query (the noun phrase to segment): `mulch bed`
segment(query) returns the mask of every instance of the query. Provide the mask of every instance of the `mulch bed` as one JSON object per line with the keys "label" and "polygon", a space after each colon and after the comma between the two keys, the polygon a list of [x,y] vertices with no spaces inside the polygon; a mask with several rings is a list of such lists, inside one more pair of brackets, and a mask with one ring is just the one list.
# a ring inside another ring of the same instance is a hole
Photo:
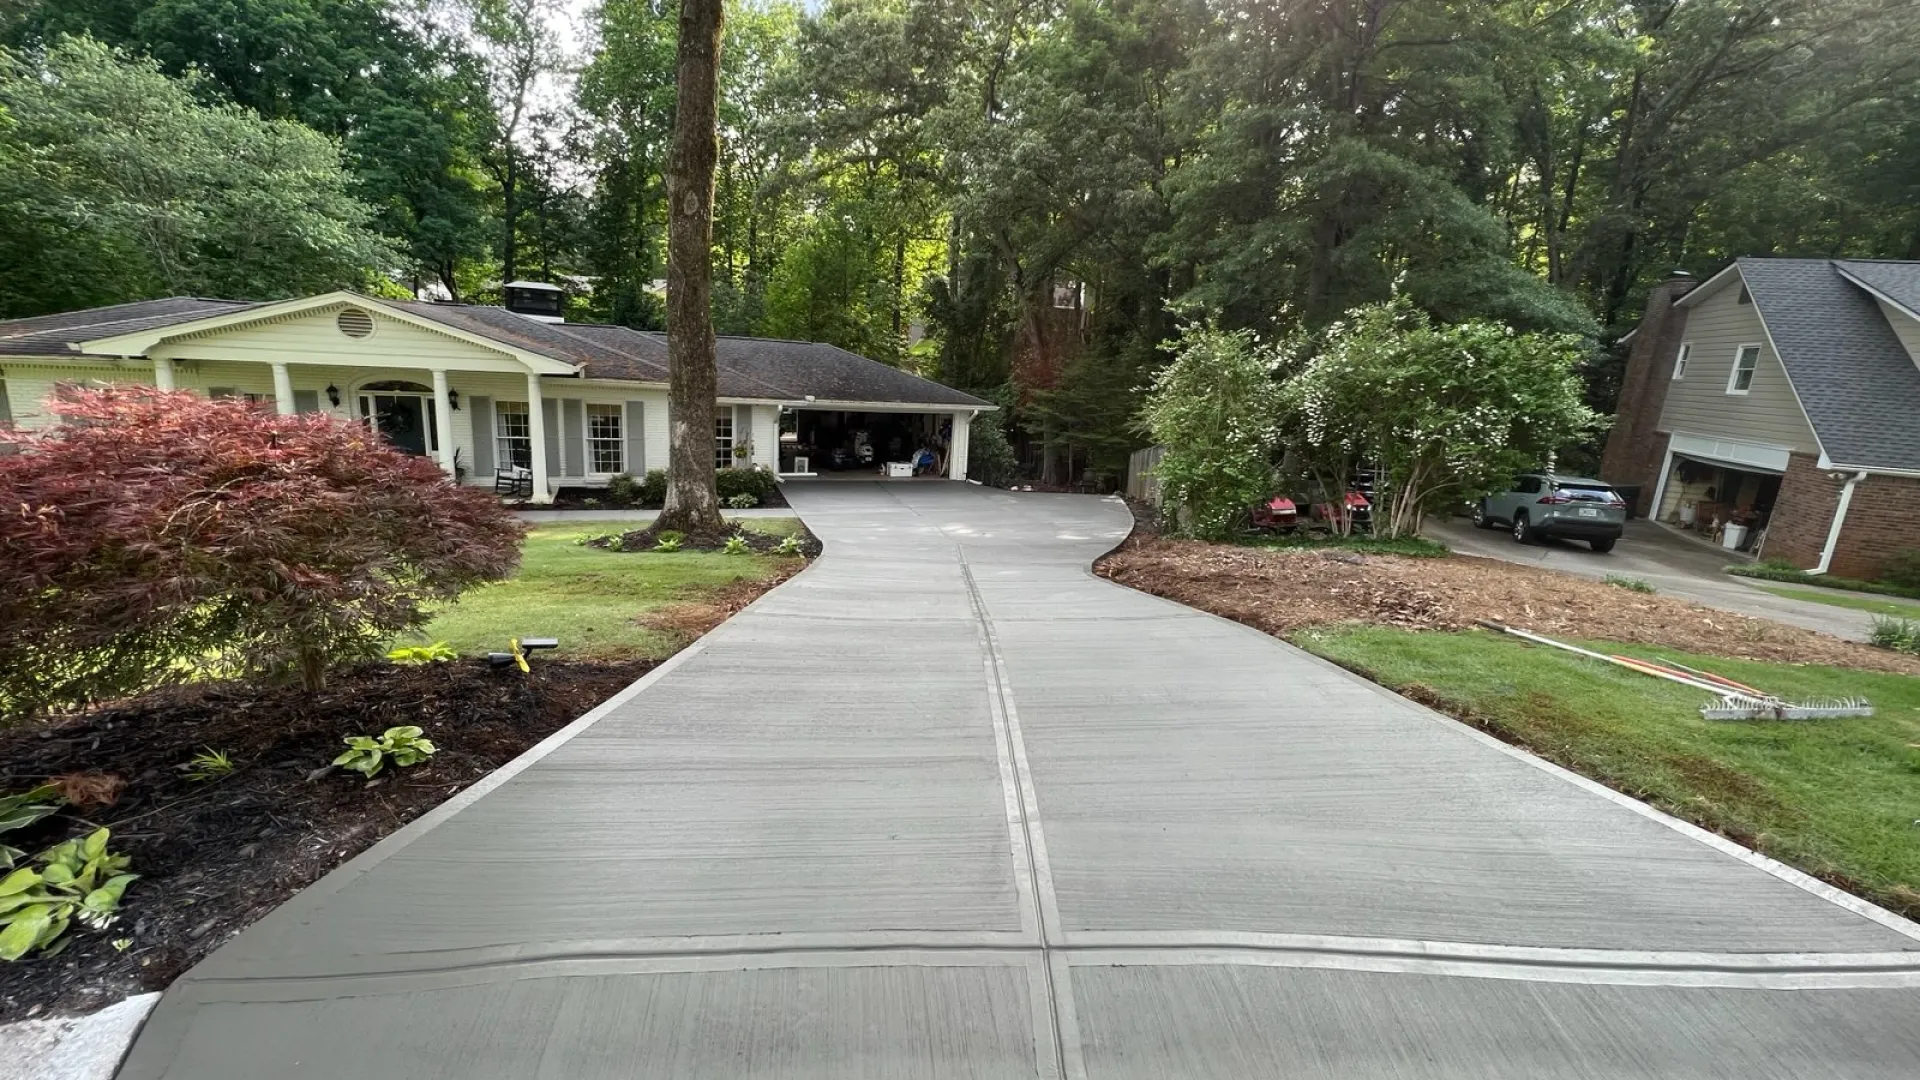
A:
{"label": "mulch bed", "polygon": [[1692,652],[1769,662],[1825,665],[1920,675],[1920,659],[1795,627],[1657,595],[1639,593],[1576,576],[1473,557],[1418,558],[1357,554],[1336,549],[1267,550],[1166,539],[1138,532],[1125,546],[1099,562],[1095,571],[1112,580],[1283,636],[1308,627],[1357,622],[1416,630],[1463,630],[1486,618],[1554,636],[1659,645]]}
{"label": "mulch bed", "polygon": [[[659,511],[662,507],[656,503],[644,503],[632,505],[615,504],[609,500],[605,489],[587,488],[562,488],[555,492],[554,500],[548,504],[529,503],[516,505],[514,510],[531,512],[574,510],[616,510]],[[776,485],[772,491],[762,499],[759,508],[787,508],[791,505],[786,499],[782,490]]]}
{"label": "mulch bed", "polygon": [[[20,791],[64,774],[88,773],[124,782],[111,806],[72,807],[7,840],[32,852],[98,824],[112,828],[111,846],[130,855],[140,879],[128,887],[119,921],[105,932],[74,927],[64,953],[0,965],[0,1021],[95,1009],[135,993],[157,990],[299,889],[500,766],[634,681],[654,665],[647,660],[606,663],[535,660],[531,676],[469,660],[416,667],[373,665],[337,674],[322,693],[235,683],[169,690],[66,721],[0,732],[0,791]],[[409,769],[385,769],[373,782],[329,765],[348,734],[373,734],[405,723],[421,726],[438,747],[436,755]],[[237,768],[223,779],[192,782],[179,767],[207,747],[228,752]],[[112,781],[75,784],[113,789]]]}
{"label": "mulch bed", "polygon": [[[752,551],[759,554],[775,554],[786,538],[743,528],[704,533],[680,532],[681,542],[679,551],[723,551],[733,537],[740,536]],[[642,554],[654,551],[664,532],[677,530],[663,530],[656,524],[620,535],[622,552]],[[798,555],[809,560],[818,557],[823,552],[823,543],[802,524],[793,535],[798,539]],[[588,546],[607,548],[611,547],[611,538],[603,536],[588,540]]]}

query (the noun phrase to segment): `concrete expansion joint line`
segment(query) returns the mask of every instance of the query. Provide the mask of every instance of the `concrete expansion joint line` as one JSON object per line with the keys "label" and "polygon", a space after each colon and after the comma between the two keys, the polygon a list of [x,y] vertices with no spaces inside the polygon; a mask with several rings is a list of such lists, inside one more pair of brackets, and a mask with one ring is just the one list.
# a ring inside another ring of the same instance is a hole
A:
{"label": "concrete expansion joint line", "polygon": [[[1018,815],[1010,814],[1010,825],[1017,823],[1017,835],[1010,837],[1010,853],[1016,861],[1024,859],[1025,866],[1016,866],[1016,889],[1021,895],[1022,921],[1035,920],[1040,957],[1040,979],[1053,1038],[1054,1064],[1063,1080],[1082,1080],[1086,1076],[1065,958],[1053,952],[1063,939],[1034,786],[1004,660],[992,619],[963,545],[934,522],[928,523],[953,549],[979,631],[1003,785],[1011,785],[1004,795]],[[927,521],[926,515],[883,483],[879,489],[917,518]]]}

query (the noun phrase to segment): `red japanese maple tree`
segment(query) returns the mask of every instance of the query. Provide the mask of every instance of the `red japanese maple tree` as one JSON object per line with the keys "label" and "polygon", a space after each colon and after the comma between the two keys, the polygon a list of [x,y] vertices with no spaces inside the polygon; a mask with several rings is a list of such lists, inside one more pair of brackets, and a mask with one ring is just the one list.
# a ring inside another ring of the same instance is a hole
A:
{"label": "red japanese maple tree", "polygon": [[456,487],[433,462],[391,449],[364,426],[321,415],[279,416],[239,399],[213,400],[147,388],[62,389],[48,405],[62,420],[46,430],[13,434],[18,452],[0,458],[0,623],[7,648],[0,665],[0,714],[27,714],[124,695],[208,669],[248,673],[295,672],[309,689],[319,689],[330,666],[378,653],[394,635],[427,622],[426,604],[453,599],[476,584],[506,576],[517,566],[523,528],[489,492]]}

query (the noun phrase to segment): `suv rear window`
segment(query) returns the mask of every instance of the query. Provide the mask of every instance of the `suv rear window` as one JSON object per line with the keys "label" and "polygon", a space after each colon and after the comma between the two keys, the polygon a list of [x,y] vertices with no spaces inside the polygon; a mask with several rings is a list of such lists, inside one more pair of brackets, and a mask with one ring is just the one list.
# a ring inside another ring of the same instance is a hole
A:
{"label": "suv rear window", "polygon": [[1573,501],[1586,501],[1609,502],[1622,501],[1618,495],[1609,488],[1566,484],[1554,484],[1554,491]]}

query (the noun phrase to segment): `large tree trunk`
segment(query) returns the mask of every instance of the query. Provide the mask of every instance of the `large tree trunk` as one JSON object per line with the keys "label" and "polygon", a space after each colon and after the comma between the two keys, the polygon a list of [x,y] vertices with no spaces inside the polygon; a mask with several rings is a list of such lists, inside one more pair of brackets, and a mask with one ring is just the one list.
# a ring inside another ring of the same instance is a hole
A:
{"label": "large tree trunk", "polygon": [[721,0],[682,0],[679,24],[676,120],[668,172],[669,238],[667,277],[667,325],[670,372],[670,447],[666,503],[655,528],[714,534],[724,529],[715,487],[716,340],[711,318],[713,205],[717,151],[717,81],[723,13]]}

